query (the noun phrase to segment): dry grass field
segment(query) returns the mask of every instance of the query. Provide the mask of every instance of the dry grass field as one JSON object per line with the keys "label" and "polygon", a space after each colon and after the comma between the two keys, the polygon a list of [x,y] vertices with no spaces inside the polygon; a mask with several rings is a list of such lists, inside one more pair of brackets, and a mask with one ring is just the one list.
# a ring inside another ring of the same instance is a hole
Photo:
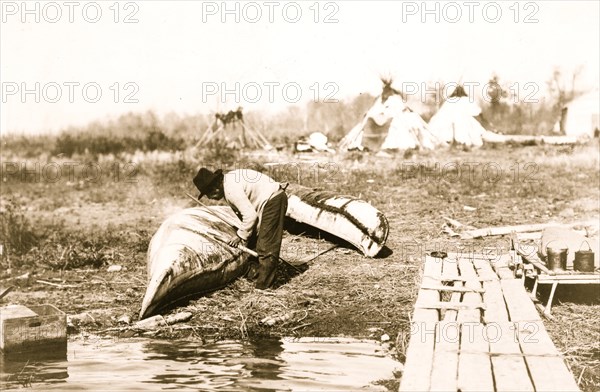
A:
{"label": "dry grass field", "polygon": [[[136,320],[146,283],[145,254],[152,234],[166,217],[179,209],[193,205],[184,192],[196,193],[191,180],[200,165],[231,167],[251,166],[265,171],[278,179],[352,195],[368,200],[387,216],[391,230],[383,256],[369,260],[343,244],[311,261],[303,273],[281,267],[276,289],[258,291],[243,278],[221,290],[184,306],[195,314],[189,323],[153,333],[157,337],[187,336],[201,340],[271,336],[318,336],[391,337],[386,346],[401,361],[409,337],[407,331],[420,278],[423,254],[435,250],[482,252],[486,248],[508,251],[509,240],[500,236],[462,242],[442,232],[446,216],[475,227],[587,220],[600,216],[600,174],[598,139],[591,144],[577,147],[504,145],[469,151],[457,149],[383,157],[361,154],[300,156],[290,153],[245,155],[231,151],[197,151],[190,149],[180,153],[87,157],[46,156],[22,158],[17,151],[2,151],[2,164],[0,285],[17,285],[4,301],[24,304],[51,303],[70,314],[89,313],[89,317],[70,331],[74,334],[109,333],[124,314]],[[544,322],[584,391],[600,390],[600,290],[597,286],[576,290],[559,287],[553,312],[556,320]],[[285,234],[283,258],[295,260],[308,257],[335,244],[334,237],[291,224]],[[269,316],[275,323],[271,327],[259,322]],[[110,265],[121,265],[121,271],[107,272]]]}

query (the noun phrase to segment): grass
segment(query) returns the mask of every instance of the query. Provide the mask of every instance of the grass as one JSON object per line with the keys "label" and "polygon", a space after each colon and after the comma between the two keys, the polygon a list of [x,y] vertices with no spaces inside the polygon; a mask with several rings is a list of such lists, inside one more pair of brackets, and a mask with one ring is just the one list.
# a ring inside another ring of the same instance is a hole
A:
{"label": "grass", "polygon": [[570,302],[566,302],[552,308],[554,320],[545,322],[546,327],[557,346],[564,356],[582,390],[589,391],[596,391],[600,389],[600,330],[597,309],[599,305],[593,306]]}
{"label": "grass", "polygon": [[[96,226],[87,227],[83,230],[73,230],[68,228],[65,222],[56,218],[47,222],[42,219],[34,221],[23,214],[20,208],[12,203],[8,203],[0,217],[2,232],[4,254],[0,261],[0,266],[6,268],[35,270],[40,268],[61,271],[82,268],[100,268],[116,262],[125,255],[135,252],[145,253],[149,242],[147,231],[139,230],[132,236],[126,234],[130,233],[129,227],[117,227],[111,224],[103,228]],[[128,238],[128,242],[123,242],[123,238]]]}
{"label": "grass", "polygon": [[[10,294],[10,300],[32,305],[42,297],[68,313],[91,312],[97,322],[94,332],[116,326],[116,319],[125,313],[135,319],[145,290],[145,255],[149,239],[163,220],[177,210],[192,205],[183,192],[196,193],[191,180],[200,165],[231,167],[248,165],[265,171],[277,179],[362,197],[385,213],[391,228],[387,245],[392,252],[383,258],[367,259],[343,245],[315,259],[303,274],[281,268],[276,290],[256,291],[251,283],[241,278],[222,290],[187,303],[194,316],[187,329],[160,330],[157,337],[196,336],[202,339],[247,338],[266,336],[349,336],[379,339],[384,334],[391,336],[390,351],[403,361],[409,321],[420,279],[421,258],[424,251],[447,249],[463,245],[479,249],[492,246],[507,249],[507,240],[495,238],[462,242],[443,235],[444,215],[476,227],[556,221],[569,222],[597,217],[600,212],[600,172],[597,141],[592,145],[567,148],[553,146],[491,147],[471,151],[447,150],[400,155],[387,159],[361,154],[300,156],[296,155],[242,155],[232,150],[191,149],[164,154],[142,153],[78,157],[80,163],[95,162],[107,171],[97,182],[63,178],[55,182],[27,182],[18,176],[6,178],[2,188],[2,242],[5,250],[0,259],[0,280],[30,271],[40,280],[77,286],[77,290],[45,286],[33,281]],[[597,390],[600,384],[598,341],[598,301],[582,302],[558,293],[558,304],[552,309],[558,320],[546,323],[550,334],[585,391]],[[282,257],[292,259],[303,258],[331,245],[331,237],[301,229],[285,233]],[[115,162],[122,169],[134,162],[135,176],[114,176]],[[112,263],[125,267],[120,273],[109,273],[105,268]],[[263,320],[274,320],[273,326],[264,325]],[[483,169],[497,168],[497,174]]]}

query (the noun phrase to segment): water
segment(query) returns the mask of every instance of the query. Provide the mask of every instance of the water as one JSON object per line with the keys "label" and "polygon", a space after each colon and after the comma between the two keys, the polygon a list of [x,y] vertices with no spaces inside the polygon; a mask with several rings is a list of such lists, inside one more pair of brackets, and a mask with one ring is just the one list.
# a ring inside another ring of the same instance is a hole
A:
{"label": "water", "polygon": [[227,341],[203,345],[196,341],[177,340],[171,341],[135,338],[129,339],[118,339],[95,338],[69,341],[67,353],[45,353],[43,357],[0,357],[0,389],[67,390],[124,391],[145,390],[260,391],[311,391],[386,390],[380,386],[371,383],[377,380],[392,378],[394,370],[400,369],[400,364],[384,354],[379,344],[371,341],[335,338],[290,338],[266,340],[251,342]]}

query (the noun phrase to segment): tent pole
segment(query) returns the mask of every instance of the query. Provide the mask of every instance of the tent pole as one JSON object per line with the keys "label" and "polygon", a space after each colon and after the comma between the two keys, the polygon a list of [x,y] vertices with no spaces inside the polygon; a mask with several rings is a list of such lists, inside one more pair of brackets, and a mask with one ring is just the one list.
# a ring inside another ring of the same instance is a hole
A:
{"label": "tent pole", "polygon": [[212,134],[212,129],[214,124],[215,124],[216,119],[213,119],[213,121],[208,127],[204,133],[203,133],[198,141],[195,146],[196,147],[197,147],[202,143],[209,133],[210,131]]}

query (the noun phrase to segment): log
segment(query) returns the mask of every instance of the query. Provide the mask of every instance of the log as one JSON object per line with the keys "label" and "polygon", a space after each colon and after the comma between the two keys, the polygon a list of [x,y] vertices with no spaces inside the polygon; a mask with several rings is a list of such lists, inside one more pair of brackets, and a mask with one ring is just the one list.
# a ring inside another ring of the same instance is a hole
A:
{"label": "log", "polygon": [[518,233],[527,232],[537,232],[549,227],[566,227],[568,228],[576,226],[590,226],[597,225],[597,222],[593,221],[587,221],[583,222],[577,222],[569,224],[552,223],[521,225],[511,226],[491,227],[467,231],[461,234],[461,239],[467,239],[480,238],[489,236],[508,235],[513,231]]}

